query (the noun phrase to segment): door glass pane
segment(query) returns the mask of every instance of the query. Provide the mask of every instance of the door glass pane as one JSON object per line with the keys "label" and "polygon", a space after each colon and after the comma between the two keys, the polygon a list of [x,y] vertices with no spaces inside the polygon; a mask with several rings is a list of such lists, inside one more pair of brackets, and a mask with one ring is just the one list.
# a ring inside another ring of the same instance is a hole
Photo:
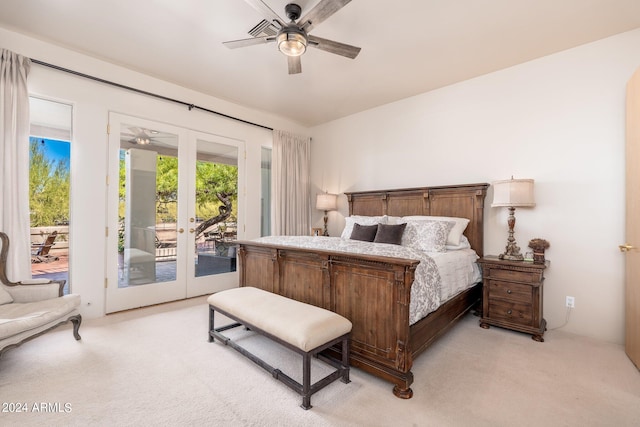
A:
{"label": "door glass pane", "polygon": [[119,195],[119,234],[118,238],[119,262],[119,287],[124,287],[176,280],[178,185],[178,136],[169,133],[123,124],[120,136]]}
{"label": "door glass pane", "polygon": [[236,271],[236,249],[235,242],[237,238],[238,151],[238,147],[197,139],[196,150],[197,150],[195,196],[195,253],[194,260],[196,277],[225,273]]}

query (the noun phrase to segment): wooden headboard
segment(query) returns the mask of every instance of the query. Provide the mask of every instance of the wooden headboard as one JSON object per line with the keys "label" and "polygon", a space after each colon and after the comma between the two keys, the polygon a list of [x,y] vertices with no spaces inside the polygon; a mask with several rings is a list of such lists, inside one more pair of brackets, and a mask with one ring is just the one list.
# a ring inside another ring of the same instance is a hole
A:
{"label": "wooden headboard", "polygon": [[464,233],[473,248],[479,256],[483,257],[483,221],[484,201],[489,184],[471,184],[387,190],[352,192],[346,192],[349,205],[349,215],[356,215],[375,216],[379,215],[400,216],[418,215],[445,216],[468,218],[470,222]]}

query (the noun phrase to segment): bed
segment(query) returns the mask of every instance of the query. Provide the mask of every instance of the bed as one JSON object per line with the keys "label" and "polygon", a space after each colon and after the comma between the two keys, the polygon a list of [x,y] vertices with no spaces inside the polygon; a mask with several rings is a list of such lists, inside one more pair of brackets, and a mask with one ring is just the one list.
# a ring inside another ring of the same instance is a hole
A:
{"label": "bed", "polygon": [[[342,315],[353,323],[350,364],[392,383],[394,396],[407,399],[413,396],[411,385],[415,379],[411,370],[414,359],[450,328],[466,313],[479,303],[481,296],[481,283],[474,284],[439,304],[438,308],[418,320],[410,320],[412,287],[420,261],[412,257],[392,257],[366,249],[356,253],[320,248],[309,245],[295,246],[289,242],[281,243],[258,239],[238,242],[239,286],[252,286],[330,310]],[[467,184],[461,185],[426,187],[391,190],[347,192],[350,216],[397,218],[409,216],[433,216],[465,218],[469,220],[464,235],[477,256],[483,257],[483,219],[484,201],[488,184]]]}

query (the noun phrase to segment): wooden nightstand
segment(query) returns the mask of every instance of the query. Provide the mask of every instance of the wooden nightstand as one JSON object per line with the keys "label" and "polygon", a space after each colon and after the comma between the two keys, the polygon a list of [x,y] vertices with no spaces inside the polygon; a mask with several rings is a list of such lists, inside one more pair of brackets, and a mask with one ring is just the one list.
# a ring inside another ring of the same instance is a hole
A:
{"label": "wooden nightstand", "polygon": [[543,343],[543,335],[546,328],[546,322],[543,316],[543,292],[544,270],[549,264],[548,260],[545,264],[535,264],[531,262],[502,260],[497,257],[488,256],[477,261],[482,268],[483,284],[483,312],[480,327],[487,329],[492,325],[532,334],[532,339]]}

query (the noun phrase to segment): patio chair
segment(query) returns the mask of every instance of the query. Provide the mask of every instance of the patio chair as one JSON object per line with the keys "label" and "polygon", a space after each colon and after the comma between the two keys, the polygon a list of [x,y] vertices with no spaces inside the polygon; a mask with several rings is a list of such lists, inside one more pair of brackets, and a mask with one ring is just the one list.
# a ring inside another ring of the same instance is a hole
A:
{"label": "patio chair", "polygon": [[57,231],[52,231],[42,243],[32,244],[31,251],[31,262],[34,263],[49,262],[54,261],[59,259],[57,256],[49,255],[50,248],[55,244],[55,240],[57,236]]}

